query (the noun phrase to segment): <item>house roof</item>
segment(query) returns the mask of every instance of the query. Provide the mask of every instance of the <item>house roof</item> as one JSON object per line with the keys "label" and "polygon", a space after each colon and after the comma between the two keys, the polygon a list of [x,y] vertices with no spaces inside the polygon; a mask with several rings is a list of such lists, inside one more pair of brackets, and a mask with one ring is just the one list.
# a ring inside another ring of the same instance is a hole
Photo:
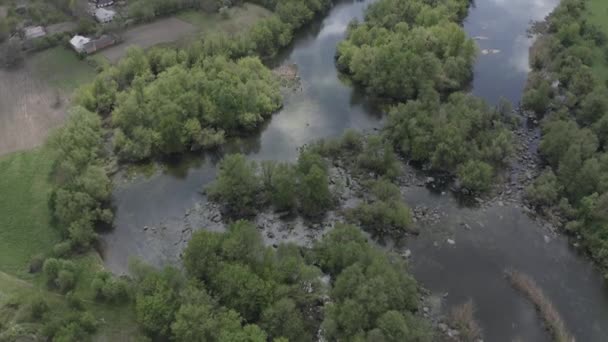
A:
{"label": "house roof", "polygon": [[99,8],[95,10],[95,17],[96,17],[98,21],[105,22],[112,20],[116,13],[115,11],[103,8]]}
{"label": "house roof", "polygon": [[82,36],[76,35],[70,40],[70,44],[76,49],[79,50],[83,49],[84,45],[90,42],[90,38],[89,38]]}

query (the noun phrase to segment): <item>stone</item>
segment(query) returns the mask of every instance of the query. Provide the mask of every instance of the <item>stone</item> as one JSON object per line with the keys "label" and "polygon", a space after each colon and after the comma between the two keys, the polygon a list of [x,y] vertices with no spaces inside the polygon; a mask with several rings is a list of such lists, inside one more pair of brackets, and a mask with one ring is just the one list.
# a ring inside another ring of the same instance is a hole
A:
{"label": "stone", "polygon": [[409,258],[410,257],[412,253],[411,250],[407,249],[401,254],[406,258]]}
{"label": "stone", "polygon": [[455,240],[451,239],[447,239],[447,243],[451,245],[454,245],[455,244]]}
{"label": "stone", "polygon": [[439,323],[438,326],[439,330],[445,333],[446,332],[448,331],[448,327],[447,324],[443,323]]}
{"label": "stone", "polygon": [[545,235],[543,236],[545,243],[549,243],[551,240],[549,236]]}

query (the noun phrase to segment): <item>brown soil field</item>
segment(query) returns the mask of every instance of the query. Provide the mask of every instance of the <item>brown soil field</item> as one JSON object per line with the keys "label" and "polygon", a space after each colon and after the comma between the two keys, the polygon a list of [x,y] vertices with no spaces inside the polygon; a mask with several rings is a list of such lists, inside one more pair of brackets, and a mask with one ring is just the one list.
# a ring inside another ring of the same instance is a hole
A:
{"label": "brown soil field", "polygon": [[68,98],[59,91],[51,88],[47,82],[35,76],[34,67],[28,62],[22,67],[13,71],[0,70],[0,155],[20,150],[29,149],[41,145],[47,137],[50,130],[62,123],[65,115]]}
{"label": "brown soil field", "polygon": [[140,25],[126,31],[123,35],[124,41],[119,44],[99,52],[111,62],[114,63],[124,56],[128,47],[134,45],[138,46],[145,49],[158,44],[173,42],[181,38],[186,35],[193,33],[197,31],[197,27],[176,18],[168,18],[158,20],[148,24]]}

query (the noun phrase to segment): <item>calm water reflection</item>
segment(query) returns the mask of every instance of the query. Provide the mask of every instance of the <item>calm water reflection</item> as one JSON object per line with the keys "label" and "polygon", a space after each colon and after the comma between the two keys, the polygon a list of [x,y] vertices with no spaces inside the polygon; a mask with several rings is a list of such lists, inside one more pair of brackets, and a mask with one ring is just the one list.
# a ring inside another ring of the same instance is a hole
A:
{"label": "calm water reflection", "polygon": [[[436,226],[421,227],[423,232],[419,238],[409,241],[407,246],[412,252],[412,270],[417,278],[434,293],[448,293],[446,304],[450,306],[471,298],[475,302],[486,341],[510,341],[517,336],[523,341],[549,341],[549,336],[544,330],[532,306],[508,286],[502,275],[506,268],[513,267],[530,274],[543,288],[565,318],[568,327],[580,341],[608,341],[608,293],[600,276],[588,261],[570,248],[564,238],[550,236],[545,242],[546,231],[515,205],[495,206],[487,209],[463,208],[450,195],[440,196],[421,188],[409,188],[405,193],[405,200],[412,206],[423,204],[429,207],[437,207],[445,214]],[[257,136],[233,141],[223,152],[241,151],[253,159],[294,160],[297,156],[297,149],[305,143],[324,137],[339,135],[347,128],[367,130],[382,126],[381,114],[367,98],[339,79],[334,63],[335,46],[343,39],[348,22],[355,18],[362,18],[364,9],[372,0],[342,2],[333,8],[327,17],[299,35],[292,47],[279,56],[278,63],[297,63],[302,83],[302,90],[290,96],[283,110],[274,116]],[[114,203],[117,209],[114,232],[103,236],[106,247],[104,257],[109,268],[118,273],[126,272],[128,258],[134,255],[154,264],[162,264],[167,251],[175,249],[173,240],[142,233],[146,226],[172,228],[171,222],[182,219],[189,209],[205,200],[199,191],[216,176],[215,164],[221,155],[217,153],[203,156],[190,156],[172,164],[164,171],[153,176],[118,185],[114,193]],[[481,54],[475,67],[473,93],[494,104],[502,95],[515,103],[519,102],[528,72],[528,49],[532,42],[525,34],[531,20],[543,19],[556,4],[558,0],[477,0],[466,21],[465,28],[487,54]],[[446,244],[446,238],[455,239],[455,245]],[[468,223],[473,229],[463,229],[461,223]]]}

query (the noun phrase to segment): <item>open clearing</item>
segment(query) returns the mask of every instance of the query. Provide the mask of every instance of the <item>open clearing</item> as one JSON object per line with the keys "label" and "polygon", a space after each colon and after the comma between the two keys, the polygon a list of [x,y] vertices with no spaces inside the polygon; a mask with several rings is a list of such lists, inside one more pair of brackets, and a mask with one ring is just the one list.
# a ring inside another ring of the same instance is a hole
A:
{"label": "open clearing", "polygon": [[20,150],[28,149],[41,145],[48,136],[49,131],[63,122],[70,95],[77,86],[93,79],[96,70],[85,61],[80,59],[71,51],[61,47],[56,47],[31,56],[26,59],[23,65],[14,70],[0,70],[0,155]]}
{"label": "open clearing", "polygon": [[196,32],[196,27],[179,19],[171,17],[172,18],[161,19],[148,24],[141,25],[126,31],[123,35],[124,42],[99,52],[113,63],[117,61],[125,55],[127,47],[135,45],[145,49],[161,43],[168,43],[177,40],[186,35]]}
{"label": "open clearing", "polygon": [[258,5],[246,3],[241,6],[231,8],[228,12],[228,18],[223,18],[217,13],[206,13],[202,11],[186,11],[171,17],[157,20],[151,23],[140,25],[126,31],[123,35],[124,42],[99,52],[113,64],[125,55],[129,46],[138,46],[145,49],[157,45],[184,41],[184,45],[201,34],[226,33],[235,34],[247,30],[260,19],[270,16],[271,12]]}
{"label": "open clearing", "polygon": [[199,11],[188,11],[178,14],[177,17],[182,20],[196,26],[202,34],[208,33],[221,32],[235,34],[242,32],[248,29],[259,20],[271,15],[272,13],[265,8],[254,4],[246,3],[241,6],[233,7],[228,11],[228,18],[223,18],[215,13],[212,14]]}
{"label": "open clearing", "polygon": [[[590,0],[588,3],[588,17],[590,22],[596,25],[608,36],[608,1],[604,0]],[[608,82],[608,60],[606,59],[606,55],[603,49],[596,49],[595,56],[594,70],[596,75],[604,82]]]}
{"label": "open clearing", "polygon": [[33,254],[48,252],[59,239],[59,233],[50,226],[51,215],[48,203],[52,188],[50,174],[53,162],[51,152],[47,147],[30,151],[14,153],[0,158],[0,219],[0,270],[15,275],[26,276],[30,258]]}

